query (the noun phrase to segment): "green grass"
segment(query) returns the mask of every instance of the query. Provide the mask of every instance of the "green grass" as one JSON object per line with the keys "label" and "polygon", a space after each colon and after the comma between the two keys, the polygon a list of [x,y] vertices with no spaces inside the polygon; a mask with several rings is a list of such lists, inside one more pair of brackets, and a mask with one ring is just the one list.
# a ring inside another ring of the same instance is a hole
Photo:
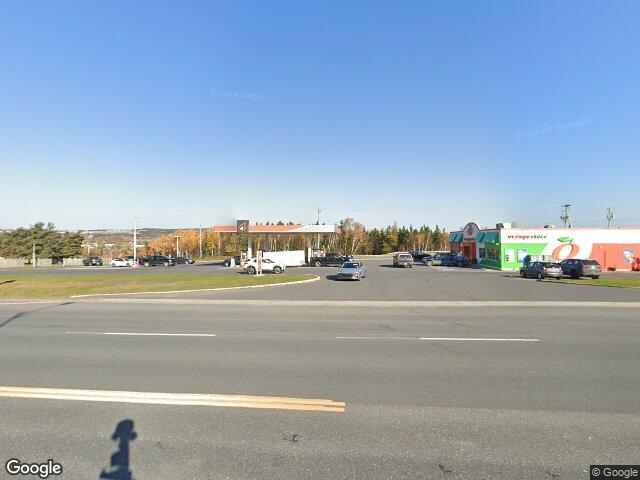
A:
{"label": "green grass", "polygon": [[314,275],[278,275],[270,274],[260,277],[239,274],[233,275],[187,274],[177,274],[91,275],[86,274],[78,275],[67,274],[57,275],[44,274],[22,275],[12,275],[0,274],[0,298],[56,298],[90,294],[185,290],[222,288],[286,283],[314,278]]}
{"label": "green grass", "polygon": [[596,279],[584,278],[573,280],[562,280],[563,283],[578,284],[601,286],[621,287],[630,288],[640,288],[640,274],[636,277],[626,278],[602,278]]}

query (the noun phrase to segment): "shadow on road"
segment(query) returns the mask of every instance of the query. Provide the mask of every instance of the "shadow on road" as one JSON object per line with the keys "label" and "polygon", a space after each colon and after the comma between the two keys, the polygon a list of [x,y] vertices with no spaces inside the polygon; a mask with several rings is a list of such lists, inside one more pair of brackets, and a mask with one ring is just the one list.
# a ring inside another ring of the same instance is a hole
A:
{"label": "shadow on road", "polygon": [[118,450],[111,455],[110,460],[110,470],[102,470],[99,477],[101,479],[126,480],[133,480],[130,464],[130,448],[129,443],[138,436],[134,430],[134,422],[128,418],[119,422],[114,432],[111,437],[113,440],[118,442]]}
{"label": "shadow on road", "polygon": [[17,319],[36,312],[62,306],[73,304],[75,302],[64,302],[64,303],[52,305],[47,306],[38,308],[28,311],[22,311],[15,314],[10,317],[1,323],[0,324],[0,329],[6,326],[12,322]]}

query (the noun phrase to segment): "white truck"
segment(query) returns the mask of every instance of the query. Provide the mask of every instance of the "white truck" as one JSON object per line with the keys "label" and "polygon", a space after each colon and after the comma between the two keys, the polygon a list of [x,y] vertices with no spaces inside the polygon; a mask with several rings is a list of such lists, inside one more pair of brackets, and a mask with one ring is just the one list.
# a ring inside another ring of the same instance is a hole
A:
{"label": "white truck", "polygon": [[293,250],[291,251],[285,251],[263,252],[263,259],[267,259],[271,260],[276,263],[284,265],[288,267],[305,265],[306,260],[305,257],[305,250]]}

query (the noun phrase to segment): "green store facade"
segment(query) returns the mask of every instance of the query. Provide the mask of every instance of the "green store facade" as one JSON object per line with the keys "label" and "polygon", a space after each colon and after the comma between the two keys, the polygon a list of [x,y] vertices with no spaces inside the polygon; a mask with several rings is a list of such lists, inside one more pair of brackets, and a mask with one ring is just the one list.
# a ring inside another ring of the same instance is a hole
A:
{"label": "green store facade", "polygon": [[450,252],[461,252],[473,263],[490,268],[505,270],[518,270],[527,258],[542,257],[558,261],[571,258],[596,259],[605,269],[630,270],[640,255],[640,228],[512,228],[500,223],[495,228],[481,229],[475,222],[470,222],[460,231],[451,232],[448,239]]}

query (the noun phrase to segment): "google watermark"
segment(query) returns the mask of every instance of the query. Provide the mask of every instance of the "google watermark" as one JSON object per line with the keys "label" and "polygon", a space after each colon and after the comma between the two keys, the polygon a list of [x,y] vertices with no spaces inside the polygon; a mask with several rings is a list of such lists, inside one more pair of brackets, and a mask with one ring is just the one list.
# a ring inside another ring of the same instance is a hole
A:
{"label": "google watermark", "polygon": [[211,96],[216,97],[241,100],[259,101],[264,98],[262,94],[257,92],[249,92],[223,89],[219,88],[212,88],[210,91]]}
{"label": "google watermark", "polygon": [[47,479],[53,476],[63,475],[63,466],[51,459],[41,463],[27,463],[15,458],[11,458],[5,464],[5,471],[12,476],[28,476],[37,477],[43,479]]}
{"label": "google watermark", "polygon": [[515,133],[515,138],[519,140],[525,138],[535,137],[573,129],[584,128],[591,125],[594,121],[590,118],[582,118],[573,122],[561,123],[557,123],[532,129],[524,131],[519,131]]}

